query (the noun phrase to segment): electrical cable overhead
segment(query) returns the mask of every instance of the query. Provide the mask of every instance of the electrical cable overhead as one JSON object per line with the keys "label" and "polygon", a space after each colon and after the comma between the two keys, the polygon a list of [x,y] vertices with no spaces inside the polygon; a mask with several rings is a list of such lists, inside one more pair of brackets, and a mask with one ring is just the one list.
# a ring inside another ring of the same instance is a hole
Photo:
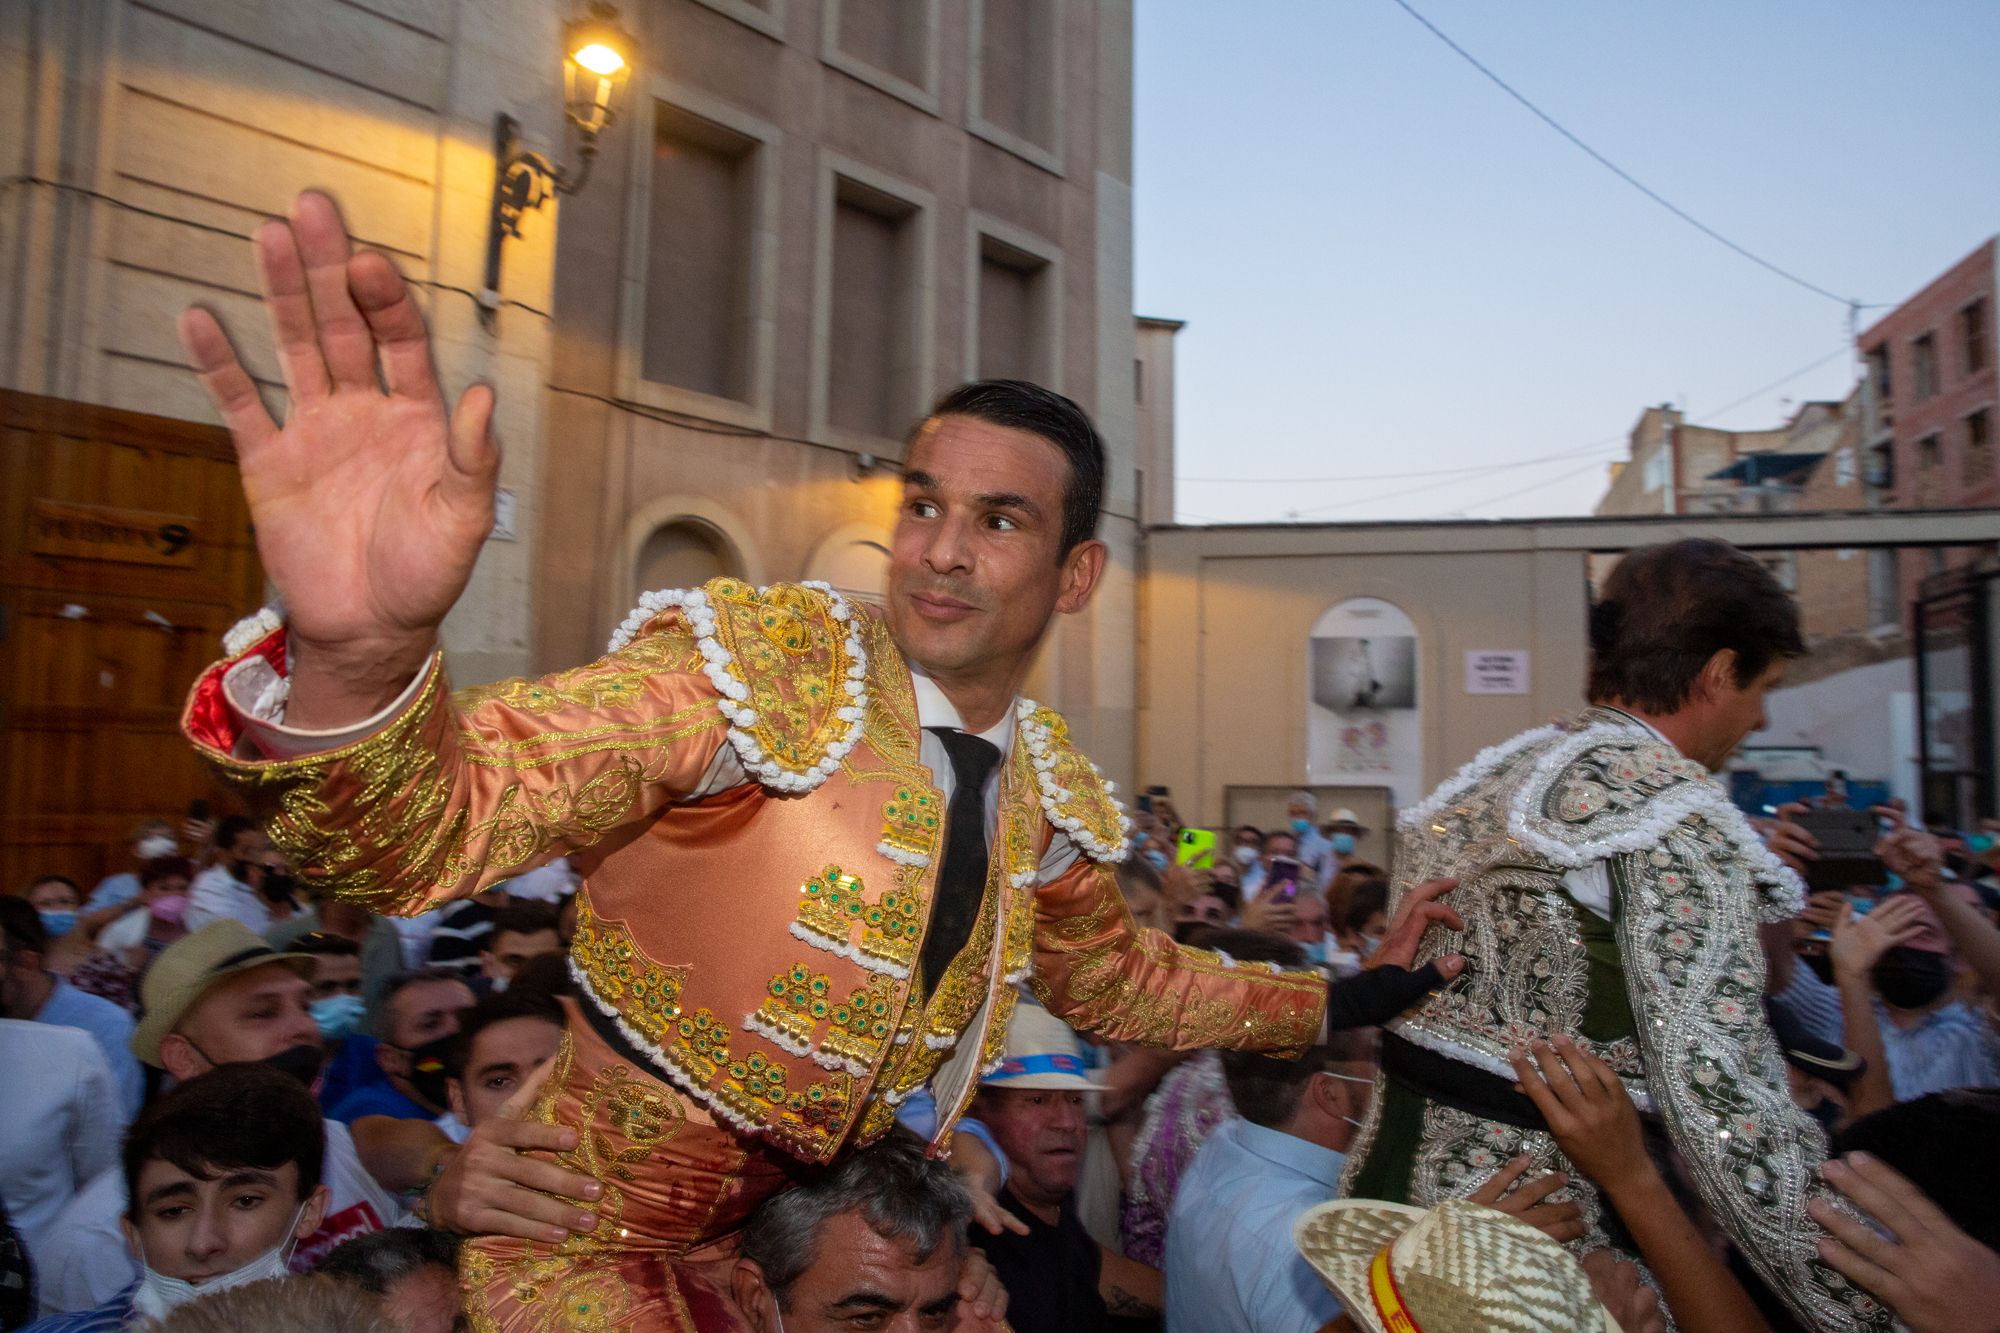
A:
{"label": "electrical cable overhead", "polygon": [[1390,0],[1499,88],[1584,153],[1664,209],[1733,252],[1785,280],[1851,310],[1887,308],[1840,295],[1807,280],[1748,249],[1686,211],[1605,156],[1500,77],[1405,0]]}
{"label": "electrical cable overhead", "polygon": [[[1405,474],[1380,474],[1374,477],[1271,478],[1237,479],[1275,484],[1344,483],[1414,477],[1444,478],[1398,490],[1311,508],[1286,511],[1285,521],[1340,511],[1459,484],[1467,480],[1562,461],[1623,446],[1628,436],[1621,434],[1587,445],[1530,458],[1470,467]],[[1689,425],[1707,425],[1727,413],[1853,350],[1845,344],[1711,411]],[[1475,508],[1536,490],[1603,464],[1606,460],[1593,458],[1582,465],[1518,490],[1472,503],[1460,508]],[[1176,481],[1193,481],[1197,478],[1177,477]]]}

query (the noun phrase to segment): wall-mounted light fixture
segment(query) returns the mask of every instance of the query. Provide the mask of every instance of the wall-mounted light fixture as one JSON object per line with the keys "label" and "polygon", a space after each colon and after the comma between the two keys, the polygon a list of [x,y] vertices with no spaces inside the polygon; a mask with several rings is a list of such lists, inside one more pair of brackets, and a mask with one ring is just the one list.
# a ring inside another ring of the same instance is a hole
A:
{"label": "wall-mounted light fixture", "polygon": [[499,286],[502,249],[506,236],[518,237],[521,215],[540,207],[554,194],[574,194],[587,183],[596,155],[598,135],[615,119],[617,94],[629,76],[636,48],[635,39],[618,25],[616,8],[603,0],[593,0],[586,14],[564,26],[565,78],[565,119],[578,133],[577,163],[572,169],[521,145],[517,120],[503,112],[495,118],[496,174],[489,228],[484,287],[481,296],[482,318],[490,327],[500,303]]}

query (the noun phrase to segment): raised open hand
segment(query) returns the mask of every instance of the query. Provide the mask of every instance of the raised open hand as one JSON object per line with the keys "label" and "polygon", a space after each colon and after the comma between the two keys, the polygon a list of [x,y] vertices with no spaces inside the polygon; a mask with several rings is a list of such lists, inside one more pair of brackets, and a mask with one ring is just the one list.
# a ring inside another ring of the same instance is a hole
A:
{"label": "raised open hand", "polygon": [[214,314],[198,306],[183,312],[178,329],[189,360],[232,433],[264,567],[288,609],[294,686],[288,720],[308,728],[356,722],[384,704],[424,662],[439,625],[466,584],[491,524],[499,458],[490,430],[494,397],[484,385],[468,389],[448,415],[419,312],[408,286],[386,257],[372,251],[354,254],[342,219],[330,198],[309,190],[296,198],[288,221],[271,220],[255,234],[256,260],[291,405],[282,428],[274,422]]}

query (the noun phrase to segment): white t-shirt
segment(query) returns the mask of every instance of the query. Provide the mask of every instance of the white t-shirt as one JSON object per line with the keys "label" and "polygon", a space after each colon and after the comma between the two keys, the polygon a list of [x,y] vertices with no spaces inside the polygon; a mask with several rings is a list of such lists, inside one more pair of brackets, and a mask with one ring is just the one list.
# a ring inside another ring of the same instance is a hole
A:
{"label": "white t-shirt", "polygon": [[[90,1182],[61,1213],[44,1252],[36,1255],[41,1316],[87,1310],[116,1295],[141,1275],[137,1259],[130,1252],[119,1224],[127,1205],[122,1167],[115,1164]],[[345,1125],[327,1119],[322,1181],[329,1189],[328,1209],[319,1229],[298,1246],[291,1265],[294,1272],[309,1272],[332,1248],[347,1239],[411,1221],[402,1206],[364,1170]]]}
{"label": "white t-shirt", "polygon": [[272,923],[269,907],[253,888],[235,879],[221,864],[202,870],[191,883],[185,918],[186,929],[191,933],[218,919],[232,918],[241,922],[261,937]]}
{"label": "white t-shirt", "polygon": [[125,1109],[108,1062],[91,1034],[79,1028],[32,1021],[0,1019],[0,1108],[0,1198],[38,1269],[65,1209],[94,1176],[117,1163]]}
{"label": "white t-shirt", "polygon": [[96,942],[99,950],[112,954],[122,960],[126,951],[143,943],[148,933],[151,914],[149,908],[140,907],[119,917],[101,930]]}

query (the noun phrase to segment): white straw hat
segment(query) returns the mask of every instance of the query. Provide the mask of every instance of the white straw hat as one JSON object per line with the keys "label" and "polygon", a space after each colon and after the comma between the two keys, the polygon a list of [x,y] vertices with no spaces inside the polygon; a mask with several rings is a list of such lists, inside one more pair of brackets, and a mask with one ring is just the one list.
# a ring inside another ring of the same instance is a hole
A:
{"label": "white straw hat", "polygon": [[1594,1296],[1588,1276],[1561,1245],[1527,1224],[1489,1207],[1453,1199],[1428,1210],[1379,1201],[1339,1200],[1310,1209],[1293,1224],[1294,1243],[1336,1294],[1358,1328],[1379,1333],[1619,1333],[1619,1325]]}
{"label": "white straw hat", "polygon": [[1002,1062],[980,1081],[987,1088],[1038,1090],[1102,1090],[1106,1085],[1092,1077],[1073,1030],[1040,1005],[1024,999],[1016,1005],[1007,1032]]}

